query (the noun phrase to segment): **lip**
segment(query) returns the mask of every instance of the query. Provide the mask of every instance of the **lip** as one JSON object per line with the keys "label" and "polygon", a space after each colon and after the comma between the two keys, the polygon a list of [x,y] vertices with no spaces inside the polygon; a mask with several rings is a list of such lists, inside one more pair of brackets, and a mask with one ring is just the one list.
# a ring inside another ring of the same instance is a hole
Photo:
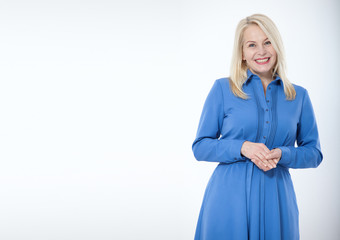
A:
{"label": "lip", "polygon": [[[270,61],[270,57],[264,57],[265,58],[261,58],[255,59],[255,62],[259,65],[261,65],[268,64]],[[256,60],[258,60],[267,59],[268,58],[268,61],[264,62],[260,63],[262,62],[257,62]]]}
{"label": "lip", "polygon": [[271,57],[265,57],[263,58],[258,58],[254,60],[261,60],[266,59]]}

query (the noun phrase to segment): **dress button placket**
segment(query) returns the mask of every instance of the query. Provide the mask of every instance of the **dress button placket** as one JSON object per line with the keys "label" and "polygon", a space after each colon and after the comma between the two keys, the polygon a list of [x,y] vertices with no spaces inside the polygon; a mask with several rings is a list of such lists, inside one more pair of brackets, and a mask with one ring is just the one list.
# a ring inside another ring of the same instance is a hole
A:
{"label": "dress button placket", "polygon": [[271,119],[270,102],[271,104],[271,88],[272,87],[268,86],[265,96],[265,111],[264,122],[263,135],[262,139],[266,144],[267,136],[269,136],[271,125],[269,120]]}

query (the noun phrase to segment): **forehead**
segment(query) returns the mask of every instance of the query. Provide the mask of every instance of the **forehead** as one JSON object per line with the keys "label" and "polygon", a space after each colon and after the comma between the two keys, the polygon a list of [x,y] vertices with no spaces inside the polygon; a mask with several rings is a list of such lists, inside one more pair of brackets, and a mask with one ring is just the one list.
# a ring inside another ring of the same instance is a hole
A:
{"label": "forehead", "polygon": [[252,24],[248,26],[244,31],[243,37],[243,41],[253,41],[266,39],[267,37],[265,33],[263,31],[259,26],[255,24]]}

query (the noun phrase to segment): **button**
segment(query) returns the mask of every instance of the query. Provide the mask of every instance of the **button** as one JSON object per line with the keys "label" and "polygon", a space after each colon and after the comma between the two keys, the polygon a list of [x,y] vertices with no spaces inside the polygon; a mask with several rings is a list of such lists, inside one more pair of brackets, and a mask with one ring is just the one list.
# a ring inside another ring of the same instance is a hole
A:
{"label": "button", "polygon": [[269,123],[269,121],[266,121],[266,123]]}
{"label": "button", "polygon": [[263,136],[264,140],[266,137],[267,136]]}
{"label": "button", "polygon": [[269,91],[271,88],[272,87],[268,87]]}
{"label": "button", "polygon": [[235,160],[238,158],[234,157],[234,161]]}
{"label": "button", "polygon": [[268,109],[265,110],[268,111]]}
{"label": "button", "polygon": [[268,102],[269,102],[269,100],[265,100]]}

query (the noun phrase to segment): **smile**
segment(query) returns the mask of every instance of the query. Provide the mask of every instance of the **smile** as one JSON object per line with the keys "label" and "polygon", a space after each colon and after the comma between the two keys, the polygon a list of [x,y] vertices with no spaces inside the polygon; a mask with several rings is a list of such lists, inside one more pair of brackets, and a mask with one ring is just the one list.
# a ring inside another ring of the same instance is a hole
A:
{"label": "smile", "polygon": [[270,57],[262,59],[256,59],[255,61],[259,64],[264,64],[268,62],[269,62]]}

